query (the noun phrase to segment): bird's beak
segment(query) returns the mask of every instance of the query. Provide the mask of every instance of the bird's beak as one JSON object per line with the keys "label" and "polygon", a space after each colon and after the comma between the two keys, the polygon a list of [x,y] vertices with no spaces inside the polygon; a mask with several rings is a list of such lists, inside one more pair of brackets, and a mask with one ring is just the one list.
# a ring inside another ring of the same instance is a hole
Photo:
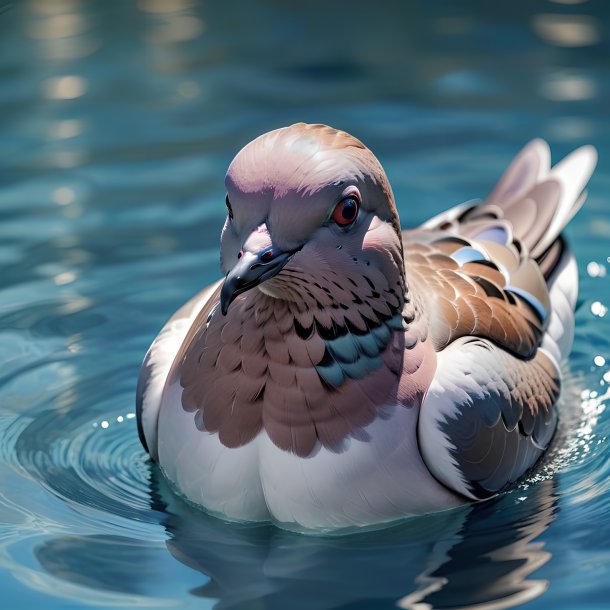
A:
{"label": "bird's beak", "polygon": [[279,273],[286,264],[300,248],[289,251],[283,251],[273,247],[268,247],[259,252],[244,251],[237,264],[227,274],[221,290],[221,311],[225,316],[231,302],[240,294],[258,285]]}

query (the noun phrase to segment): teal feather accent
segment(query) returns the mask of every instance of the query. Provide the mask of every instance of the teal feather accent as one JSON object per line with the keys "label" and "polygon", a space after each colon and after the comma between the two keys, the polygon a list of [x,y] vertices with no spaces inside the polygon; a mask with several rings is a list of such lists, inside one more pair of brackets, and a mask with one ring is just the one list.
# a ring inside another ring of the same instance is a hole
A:
{"label": "teal feather accent", "polygon": [[381,367],[382,361],[379,356],[372,358],[363,356],[355,362],[350,364],[341,364],[344,373],[349,377],[353,379],[362,379],[372,372]]}
{"label": "teal feather accent", "polygon": [[329,386],[336,388],[340,386],[343,383],[345,376],[340,364],[334,361],[327,365],[315,367],[318,374]]}
{"label": "teal feather accent", "polygon": [[335,359],[343,363],[352,363],[358,360],[359,356],[359,350],[353,336],[349,333],[346,334],[331,341],[326,342],[326,347]]}

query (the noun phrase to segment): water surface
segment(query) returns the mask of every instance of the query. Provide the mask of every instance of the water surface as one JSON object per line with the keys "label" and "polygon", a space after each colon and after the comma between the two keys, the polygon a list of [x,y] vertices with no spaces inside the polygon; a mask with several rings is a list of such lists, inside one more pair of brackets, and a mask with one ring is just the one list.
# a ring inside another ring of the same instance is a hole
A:
{"label": "water surface", "polygon": [[[318,609],[512,607],[530,601],[530,608],[603,608],[610,596],[610,509],[608,389],[610,382],[610,288],[606,272],[610,265],[609,7],[602,2],[514,1],[502,8],[485,1],[449,2],[198,2],[187,0],[24,0],[0,5],[0,579],[4,608],[156,607]],[[409,521],[386,530],[341,538],[302,537],[265,525],[229,525],[191,509],[171,494],[138,443],[134,417],[134,389],[141,358],[165,319],[192,294],[218,277],[218,236],[225,216],[223,174],[232,156],[256,134],[300,120],[328,123],[356,134],[378,154],[392,182],[404,226],[413,225],[454,204],[487,193],[514,153],[534,135],[549,139],[556,159],[581,143],[595,143],[601,156],[586,205],[567,231],[581,267],[581,286],[570,390],[562,408],[562,433],[555,451],[531,479],[488,503]]]}

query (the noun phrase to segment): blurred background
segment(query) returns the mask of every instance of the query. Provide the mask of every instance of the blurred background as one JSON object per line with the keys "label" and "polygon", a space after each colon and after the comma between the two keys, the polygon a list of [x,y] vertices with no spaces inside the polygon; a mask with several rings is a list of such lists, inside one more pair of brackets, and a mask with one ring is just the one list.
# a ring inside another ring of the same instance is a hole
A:
{"label": "blurred background", "polygon": [[[610,595],[609,463],[606,441],[610,426],[605,410],[610,380],[610,288],[606,274],[610,261],[610,4],[602,0],[423,1],[135,0],[0,0],[0,584],[7,607],[79,608],[83,607],[358,608],[485,607],[507,608],[531,601],[531,608],[602,608]],[[567,229],[581,269],[581,294],[572,364],[574,386],[565,400],[561,438],[548,462],[520,488],[484,505],[418,521],[388,533],[347,540],[309,540],[265,526],[231,527],[189,509],[167,491],[136,440],[133,399],[139,364],[150,342],[169,315],[192,294],[219,276],[219,233],[225,217],[223,175],[235,152],[260,133],[298,121],[323,122],[351,132],[373,149],[388,172],[405,228],[453,205],[487,194],[514,154],[533,136],[549,140],[555,160],[581,144],[594,143],[601,155],[585,207]]]}

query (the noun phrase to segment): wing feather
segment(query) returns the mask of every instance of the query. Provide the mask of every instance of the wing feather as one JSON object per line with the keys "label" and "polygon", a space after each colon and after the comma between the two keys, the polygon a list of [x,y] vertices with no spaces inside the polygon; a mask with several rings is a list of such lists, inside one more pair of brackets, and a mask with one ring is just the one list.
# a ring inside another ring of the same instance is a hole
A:
{"label": "wing feather", "polygon": [[163,390],[176,355],[194,320],[199,316],[207,318],[218,299],[220,281],[197,294],[185,304],[170,318],[152,344],[145,357],[139,375],[136,392],[136,412],[139,437],[144,447],[150,454],[153,459],[157,459],[157,423]]}
{"label": "wing feather", "polygon": [[465,338],[455,342],[440,354],[437,372],[422,406],[419,421],[418,435],[421,452],[428,467],[438,480],[451,489],[471,499],[482,499],[493,495],[512,483],[533,467],[551,442],[557,423],[557,410],[555,405],[560,389],[559,372],[541,349],[531,361],[525,361],[509,354],[490,343],[479,339]]}
{"label": "wing feather", "polygon": [[489,339],[514,354],[526,358],[531,357],[542,340],[549,311],[549,300],[546,282],[533,261],[510,245],[471,240],[468,247],[481,252],[481,259],[459,265],[452,255],[463,247],[440,234],[421,230],[404,233],[405,264],[408,277],[415,291],[422,296],[428,315],[432,337],[437,350],[441,350],[460,337],[473,336]]}

